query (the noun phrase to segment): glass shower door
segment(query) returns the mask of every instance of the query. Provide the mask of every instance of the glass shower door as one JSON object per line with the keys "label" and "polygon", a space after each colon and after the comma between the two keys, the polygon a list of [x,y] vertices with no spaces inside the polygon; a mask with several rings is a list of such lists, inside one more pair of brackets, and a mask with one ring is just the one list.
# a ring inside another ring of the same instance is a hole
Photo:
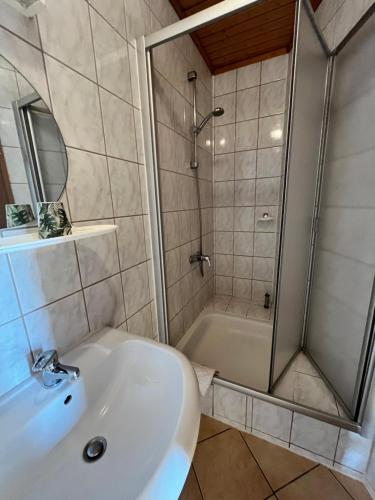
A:
{"label": "glass shower door", "polygon": [[274,332],[270,386],[274,386],[293,357],[301,349],[305,312],[305,304],[310,257],[315,195],[319,163],[328,66],[328,56],[313,26],[304,2],[300,0],[298,4],[297,34],[294,46],[294,66],[292,92],[292,101],[289,119],[287,157],[287,168],[285,184],[277,285]]}
{"label": "glass shower door", "polygon": [[319,227],[316,246],[307,331],[306,349],[354,419],[357,415],[369,341],[373,311],[370,307],[375,269],[375,130],[374,126],[375,108],[375,18],[374,14],[346,44],[335,58],[334,75],[321,201]]}

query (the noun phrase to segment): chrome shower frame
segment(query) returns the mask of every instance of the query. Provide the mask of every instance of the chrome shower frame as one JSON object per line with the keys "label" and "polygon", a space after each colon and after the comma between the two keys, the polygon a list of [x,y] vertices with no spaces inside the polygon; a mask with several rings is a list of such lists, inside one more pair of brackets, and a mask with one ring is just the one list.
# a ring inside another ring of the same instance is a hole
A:
{"label": "chrome shower frame", "polygon": [[192,130],[193,136],[193,158],[190,163],[191,169],[197,169],[199,165],[199,162],[197,158],[197,145],[198,135],[197,131],[198,127],[197,118],[197,100],[196,96],[197,92],[197,88],[196,84],[197,80],[197,71],[190,71],[187,76],[188,81],[192,83],[193,89],[193,126]]}
{"label": "chrome shower frame", "polygon": [[[155,298],[157,321],[160,341],[169,344],[166,296],[166,288],[163,257],[164,253],[162,233],[162,219],[160,207],[160,192],[158,172],[157,148],[155,126],[155,112],[152,67],[152,49],[228,16],[232,15],[260,2],[260,0],[224,0],[219,3],[146,36],[142,36],[137,39],[137,54],[144,140],[145,156],[145,162],[147,173],[148,196],[151,226],[151,237],[154,272]],[[361,422],[350,421],[291,402],[264,392],[258,391],[215,376],[215,383],[221,386],[229,388],[241,393],[252,396],[279,406],[346,429],[357,432],[361,431]]]}

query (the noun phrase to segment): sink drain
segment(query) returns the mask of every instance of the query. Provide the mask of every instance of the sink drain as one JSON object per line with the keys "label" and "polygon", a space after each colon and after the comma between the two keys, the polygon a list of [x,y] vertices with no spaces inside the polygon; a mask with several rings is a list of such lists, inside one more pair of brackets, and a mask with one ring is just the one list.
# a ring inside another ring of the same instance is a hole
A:
{"label": "sink drain", "polygon": [[85,461],[90,463],[99,460],[104,454],[106,450],[107,446],[107,442],[104,437],[98,436],[90,440],[86,445],[83,451],[83,458]]}

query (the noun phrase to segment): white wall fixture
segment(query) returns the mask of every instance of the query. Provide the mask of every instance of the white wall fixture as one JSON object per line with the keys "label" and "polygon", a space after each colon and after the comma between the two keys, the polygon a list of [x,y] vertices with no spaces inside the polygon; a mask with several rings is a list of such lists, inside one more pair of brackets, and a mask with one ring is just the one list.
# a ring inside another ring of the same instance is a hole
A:
{"label": "white wall fixture", "polygon": [[46,0],[1,0],[5,3],[9,5],[22,14],[27,17],[32,17],[41,11],[40,10],[46,7]]}
{"label": "white wall fixture", "polygon": [[117,225],[92,225],[90,226],[74,226],[72,229],[72,233],[68,235],[44,239],[39,239],[38,230],[17,236],[11,237],[0,238],[0,254],[7,254],[30,249],[54,245],[87,238],[93,236],[98,236],[113,232],[117,229]]}

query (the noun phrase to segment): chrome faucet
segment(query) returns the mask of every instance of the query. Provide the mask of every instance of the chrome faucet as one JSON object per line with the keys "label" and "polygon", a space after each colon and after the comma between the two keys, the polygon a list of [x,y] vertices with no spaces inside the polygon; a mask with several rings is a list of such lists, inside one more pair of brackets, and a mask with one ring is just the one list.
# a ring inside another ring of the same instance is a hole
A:
{"label": "chrome faucet", "polygon": [[76,367],[60,364],[58,357],[57,350],[49,350],[41,353],[33,364],[32,369],[33,373],[41,373],[44,388],[52,388],[57,386],[64,380],[77,380],[80,375],[80,370]]}
{"label": "chrome faucet", "polygon": [[205,262],[207,262],[210,268],[211,266],[211,261],[209,256],[207,255],[203,255],[198,253],[190,256],[189,260],[190,264],[194,264],[194,263],[198,262],[202,265]]}

